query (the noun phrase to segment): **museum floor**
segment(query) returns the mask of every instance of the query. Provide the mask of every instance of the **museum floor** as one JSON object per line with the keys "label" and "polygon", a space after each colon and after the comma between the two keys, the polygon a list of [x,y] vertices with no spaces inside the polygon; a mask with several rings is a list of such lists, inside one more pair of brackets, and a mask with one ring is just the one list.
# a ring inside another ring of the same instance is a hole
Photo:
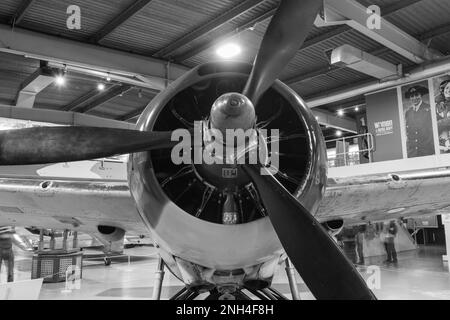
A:
{"label": "museum floor", "polygon": [[[44,284],[41,290],[40,299],[150,299],[152,295],[152,288],[154,281],[154,272],[157,260],[153,248],[133,248],[126,251],[131,257],[131,264],[128,263],[128,257],[115,258],[110,266],[105,266],[102,260],[84,259],[83,277],[80,289],[68,293],[64,291],[66,283]],[[378,299],[443,299],[450,300],[450,275],[448,264],[442,262],[442,255],[446,250],[441,247],[422,247],[414,251],[404,252],[399,254],[397,265],[387,265],[383,263],[384,257],[378,257],[367,259],[366,266],[358,268],[364,278],[368,278],[367,265],[377,265],[380,269],[380,288],[373,290]],[[25,280],[30,279],[31,269],[31,256],[17,251],[16,256],[15,274],[16,280]],[[182,283],[166,271],[161,299],[167,299],[181,288]],[[274,288],[290,297],[289,288],[284,268],[280,268],[273,281]],[[299,282],[299,288],[302,299],[314,299],[304,284]],[[1,283],[5,281],[4,267],[2,268]]]}

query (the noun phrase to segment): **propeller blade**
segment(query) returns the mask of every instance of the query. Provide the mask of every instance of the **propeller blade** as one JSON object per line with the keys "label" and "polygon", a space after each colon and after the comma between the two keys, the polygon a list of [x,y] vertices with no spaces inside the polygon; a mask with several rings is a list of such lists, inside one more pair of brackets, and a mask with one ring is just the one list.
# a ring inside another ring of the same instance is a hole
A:
{"label": "propeller blade", "polygon": [[23,129],[0,131],[0,165],[17,165],[40,164],[86,160],[155,149],[172,147],[176,142],[171,141],[171,132],[149,132],[133,130],[95,127],[36,127]]}
{"label": "propeller blade", "polygon": [[243,169],[251,178],[257,189],[275,230],[287,254],[312,293],[318,299],[336,299],[375,300],[375,296],[368,288],[365,282],[353,265],[344,255],[334,241],[311,214],[271,175],[261,175],[259,165],[243,165]]}
{"label": "propeller blade", "polygon": [[294,56],[306,38],[322,5],[322,1],[314,0],[282,0],[267,29],[260,48],[254,63],[253,69],[251,73],[243,93],[252,101],[255,106],[262,95],[274,82],[284,68]]}

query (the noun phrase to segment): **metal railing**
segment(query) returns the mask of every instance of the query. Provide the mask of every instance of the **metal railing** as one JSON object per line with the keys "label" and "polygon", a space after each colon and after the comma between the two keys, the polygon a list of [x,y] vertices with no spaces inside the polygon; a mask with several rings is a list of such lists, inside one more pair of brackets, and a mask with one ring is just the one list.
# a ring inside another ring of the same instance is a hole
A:
{"label": "metal railing", "polygon": [[[360,158],[365,157],[369,163],[373,161],[373,153],[375,144],[373,135],[370,133],[366,133],[347,137],[329,140],[326,141],[326,144],[332,143],[336,143],[336,154],[332,158],[328,158],[328,167],[336,167],[349,166],[356,165],[362,163]],[[355,144],[359,146],[363,145],[365,147],[356,151],[350,151],[349,148],[350,144]],[[338,145],[340,145],[342,150],[339,150]]]}

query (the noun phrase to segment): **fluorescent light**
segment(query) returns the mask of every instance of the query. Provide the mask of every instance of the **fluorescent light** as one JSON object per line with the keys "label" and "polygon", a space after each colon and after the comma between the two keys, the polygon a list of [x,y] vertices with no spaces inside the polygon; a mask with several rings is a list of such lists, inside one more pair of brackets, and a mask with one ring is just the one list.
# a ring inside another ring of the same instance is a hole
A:
{"label": "fluorescent light", "polygon": [[62,86],[66,84],[65,83],[66,81],[64,76],[60,75],[59,75],[55,77],[55,82],[58,86]]}
{"label": "fluorescent light", "polygon": [[399,213],[404,211],[405,210],[407,209],[403,207],[399,207],[401,208],[395,208],[388,211],[386,212],[389,214]]}
{"label": "fluorescent light", "polygon": [[99,83],[97,87],[97,88],[99,91],[103,91],[105,89],[105,85],[103,83]]}
{"label": "fluorescent light", "polygon": [[336,132],[336,136],[339,137],[343,136],[342,135],[342,131],[338,130]]}
{"label": "fluorescent light", "polygon": [[226,59],[229,59],[238,56],[241,52],[242,51],[240,46],[234,43],[228,43],[219,47],[216,52],[219,57]]}

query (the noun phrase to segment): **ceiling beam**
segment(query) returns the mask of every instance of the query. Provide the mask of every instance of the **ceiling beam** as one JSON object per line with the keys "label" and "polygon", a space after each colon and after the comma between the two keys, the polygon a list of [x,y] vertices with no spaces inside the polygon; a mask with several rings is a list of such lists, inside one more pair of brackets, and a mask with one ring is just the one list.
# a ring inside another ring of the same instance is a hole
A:
{"label": "ceiling beam", "polygon": [[19,107],[33,108],[35,100],[37,95],[55,81],[54,70],[44,66],[40,67],[21,84],[20,90],[16,96],[15,105]]}
{"label": "ceiling beam", "polygon": [[227,40],[234,36],[239,34],[244,31],[269,18],[271,18],[276,11],[276,7],[274,7],[261,14],[247,22],[242,24],[235,28],[231,31],[226,33],[222,36],[217,39],[213,40],[214,41],[204,43],[197,46],[192,49],[173,57],[173,61],[182,62],[189,59],[202,52]]}
{"label": "ceiling beam", "polygon": [[200,38],[217,29],[256,7],[266,0],[247,0],[235,6],[223,14],[210,21],[206,23],[182,37],[177,40],[166,47],[160,50],[153,55],[156,57],[167,57],[171,56],[174,52],[195,40]]}
{"label": "ceiling beam", "polygon": [[439,37],[448,33],[450,33],[450,22],[449,24],[443,25],[429,31],[421,35],[418,39],[422,41],[427,41],[437,37]]}
{"label": "ceiling beam", "polygon": [[319,124],[338,129],[354,133],[357,133],[357,128],[355,120],[349,118],[343,117],[339,117],[332,113],[327,111],[315,109],[311,110],[319,123]]}
{"label": "ceiling beam", "polygon": [[89,41],[93,43],[98,43],[120,26],[135,15],[153,0],[136,0],[136,1],[103,27],[94,35],[89,38]]}
{"label": "ceiling beam", "polygon": [[145,88],[152,88],[156,90],[161,90],[165,88],[167,80],[167,74],[171,75],[169,81],[175,80],[189,70],[188,68],[178,64],[157,59],[99,46],[47,35],[18,28],[11,29],[11,27],[6,25],[0,25],[0,52],[5,52],[56,63],[65,64],[68,68],[73,67],[89,69],[96,72],[111,73],[111,78],[115,75],[136,79],[140,76],[145,76],[148,80],[145,84]]}
{"label": "ceiling beam", "polygon": [[[338,66],[331,65],[324,67],[291,77],[283,80],[283,82],[290,85],[310,80],[319,76],[326,75],[335,72],[346,67]],[[416,38],[422,41],[427,41],[436,37],[441,36],[450,32],[450,24],[435,28],[421,35],[415,35]],[[390,49],[383,46],[378,48],[369,53],[376,56],[382,56],[390,51]]]}
{"label": "ceiling beam", "polygon": [[431,64],[423,65],[407,71],[409,76],[394,80],[383,82],[376,80],[370,80],[366,82],[348,85],[336,89],[330,92],[329,91],[319,96],[308,97],[305,99],[308,106],[311,108],[317,107],[369,93],[399,86],[444,74],[450,72],[450,55],[447,58],[440,60]]}
{"label": "ceiling beam", "polygon": [[317,26],[329,26],[346,25],[360,32],[369,38],[378,42],[417,64],[442,58],[442,54],[429,48],[424,44],[391,23],[382,17],[380,20],[380,28],[368,28],[367,23],[368,19],[367,8],[354,0],[324,0],[324,16],[318,16],[316,23]]}
{"label": "ceiling beam", "polygon": [[127,121],[131,120],[140,116],[143,111],[144,111],[146,107],[143,107],[128,113],[122,116],[116,118],[116,120],[121,121]]}
{"label": "ceiling beam", "polygon": [[310,71],[306,73],[301,73],[295,76],[288,78],[285,80],[283,80],[283,82],[290,85],[301,82],[313,79],[313,78],[327,74],[337,70],[342,69],[342,68],[343,67],[339,66],[328,65],[328,66],[320,68]]}
{"label": "ceiling beam", "polygon": [[27,12],[31,7],[36,0],[22,0],[19,7],[11,19],[10,22],[11,25],[16,25],[20,24],[24,17]]}
{"label": "ceiling beam", "polygon": [[[274,7],[253,19],[239,26],[218,39],[205,43],[177,56],[173,57],[174,61],[182,62],[191,58],[196,55],[233,37],[253,26],[258,23],[265,21],[267,19],[271,18],[276,11],[276,7]],[[347,25],[334,28],[330,31],[312,38],[306,40],[300,50],[306,50],[312,46],[334,37],[341,35],[353,29]],[[402,0],[394,4],[386,6],[381,8],[382,16],[385,17],[400,11],[423,0]]]}
{"label": "ceiling beam", "polygon": [[99,93],[98,89],[92,89],[92,90],[85,94],[81,96],[67,105],[61,108],[62,111],[75,111],[82,108],[85,105],[90,101],[94,99],[95,97],[99,95]]}
{"label": "ceiling beam", "polygon": [[[301,51],[305,50],[313,46],[321,43],[335,37],[340,36],[354,29],[349,26],[343,25],[334,28],[331,30],[307,40],[304,42],[300,50]],[[381,8],[381,17],[387,17],[419,2],[424,0],[403,0],[396,3]]]}
{"label": "ceiling beam", "polygon": [[132,86],[128,85],[118,85],[110,88],[101,93],[98,97],[93,100],[90,101],[85,105],[73,111],[75,111],[80,113],[84,113],[88,112],[93,109],[125,93],[133,88]]}
{"label": "ceiling beam", "polygon": [[24,108],[15,106],[1,105],[0,103],[0,117],[13,119],[17,119],[34,121],[74,126],[92,126],[114,128],[135,129],[135,125],[131,123],[123,122],[80,113],[36,108]]}

